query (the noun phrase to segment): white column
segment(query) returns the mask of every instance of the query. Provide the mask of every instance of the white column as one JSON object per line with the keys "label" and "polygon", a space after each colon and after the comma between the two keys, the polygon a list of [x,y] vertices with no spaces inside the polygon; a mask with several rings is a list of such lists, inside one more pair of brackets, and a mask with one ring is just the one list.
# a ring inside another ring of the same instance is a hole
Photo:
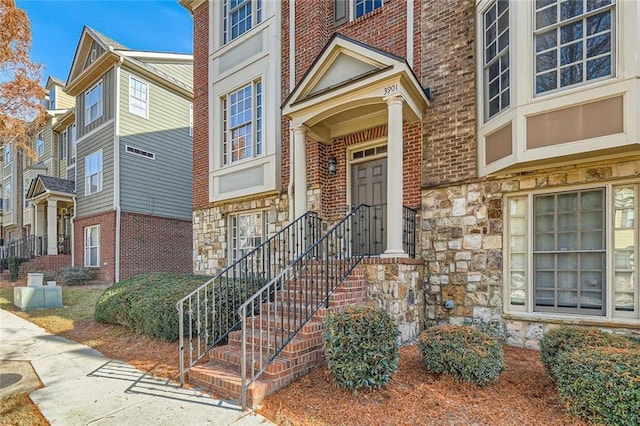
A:
{"label": "white column", "polygon": [[293,164],[289,166],[294,168],[295,177],[294,190],[294,198],[295,202],[294,207],[294,220],[306,213],[307,209],[307,181],[306,158],[306,133],[307,129],[303,126],[298,126],[293,129],[294,145],[295,154]]}
{"label": "white column", "polygon": [[387,212],[386,235],[387,248],[381,257],[409,257],[403,250],[402,238],[403,234],[402,230],[403,224],[402,216],[403,210],[403,119],[402,109],[404,99],[400,96],[394,96],[386,99],[388,111],[388,137],[387,168],[388,172],[387,185]]}
{"label": "white column", "polygon": [[47,242],[48,240],[47,254],[52,255],[57,255],[57,200],[48,199],[47,202]]}
{"label": "white column", "polygon": [[45,205],[41,202],[34,205],[34,235],[39,236],[46,235],[45,216]]}

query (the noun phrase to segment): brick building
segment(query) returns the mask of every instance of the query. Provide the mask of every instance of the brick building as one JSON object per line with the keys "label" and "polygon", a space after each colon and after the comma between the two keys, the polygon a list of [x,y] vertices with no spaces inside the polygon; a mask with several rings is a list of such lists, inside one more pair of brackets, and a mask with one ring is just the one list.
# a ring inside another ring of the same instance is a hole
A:
{"label": "brick building", "polygon": [[[636,56],[639,4],[625,1],[521,2],[504,0],[452,1],[389,0],[244,2],[181,0],[194,16],[194,271],[211,275],[266,239],[292,220],[311,210],[330,222],[344,217],[350,206],[362,203],[380,206],[374,225],[383,235],[366,263],[367,297],[392,313],[408,342],[427,324],[468,321],[498,325],[511,344],[534,347],[546,328],[568,322],[636,333],[640,326],[638,267],[638,199],[640,168],[637,79],[640,69]],[[406,243],[407,211],[418,210],[416,255]],[[231,155],[241,145],[242,157]]]}

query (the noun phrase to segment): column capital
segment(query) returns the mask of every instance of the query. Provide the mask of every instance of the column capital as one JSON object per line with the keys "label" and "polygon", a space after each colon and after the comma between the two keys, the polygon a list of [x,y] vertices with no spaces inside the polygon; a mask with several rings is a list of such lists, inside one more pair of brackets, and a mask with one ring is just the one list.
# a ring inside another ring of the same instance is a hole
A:
{"label": "column capital", "polygon": [[402,104],[406,101],[403,95],[399,93],[395,93],[391,95],[382,99],[388,104],[386,105]]}
{"label": "column capital", "polygon": [[309,130],[309,128],[303,124],[297,124],[299,125],[291,126],[290,129],[295,133],[302,133],[306,134]]}

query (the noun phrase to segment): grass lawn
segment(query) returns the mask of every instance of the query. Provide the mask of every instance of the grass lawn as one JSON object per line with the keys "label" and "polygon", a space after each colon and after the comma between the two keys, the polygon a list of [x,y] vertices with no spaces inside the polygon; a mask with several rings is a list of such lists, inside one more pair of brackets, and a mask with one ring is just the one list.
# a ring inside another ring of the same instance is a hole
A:
{"label": "grass lawn", "polygon": [[5,287],[0,289],[0,309],[11,311],[20,316],[55,334],[59,334],[67,332],[74,329],[74,324],[93,318],[96,302],[105,289],[100,289],[73,288],[65,287],[62,295],[64,308],[49,309],[24,312],[17,310],[13,303],[13,288],[7,288]]}

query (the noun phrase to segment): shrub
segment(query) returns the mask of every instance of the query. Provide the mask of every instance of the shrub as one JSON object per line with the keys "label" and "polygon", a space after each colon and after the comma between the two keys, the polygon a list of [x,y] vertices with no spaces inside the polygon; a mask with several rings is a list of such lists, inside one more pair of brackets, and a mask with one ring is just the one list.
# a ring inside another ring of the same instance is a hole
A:
{"label": "shrub", "polygon": [[558,390],[570,413],[579,416],[592,423],[616,425],[640,425],[640,347],[634,348],[591,347],[562,351],[557,357],[553,368]]}
{"label": "shrub", "polygon": [[59,284],[71,286],[78,285],[83,285],[88,283],[92,280],[93,276],[93,271],[87,268],[79,267],[65,267],[58,270],[56,274],[56,278]]}
{"label": "shrub", "polygon": [[441,374],[449,374],[456,380],[485,385],[497,379],[504,367],[504,355],[502,345],[495,339],[468,326],[445,325],[432,327],[421,333],[418,340],[418,344],[428,371]]}
{"label": "shrub", "polygon": [[20,259],[17,257],[10,257],[8,261],[8,266],[10,278],[10,281],[14,282],[18,280],[19,271]]}
{"label": "shrub", "polygon": [[386,385],[394,372],[398,370],[399,358],[398,340],[399,332],[397,326],[386,312],[370,307],[349,307],[344,312],[332,313],[325,318],[324,335],[325,349],[329,369],[336,379],[340,386],[357,391],[361,388],[376,388]]}
{"label": "shrub", "polygon": [[[100,322],[114,323],[129,327],[145,335],[170,341],[176,340],[179,336],[179,316],[175,306],[178,301],[207,281],[208,277],[196,275],[144,274],[122,281],[107,289],[96,303],[95,319]],[[226,324],[233,325],[238,321],[237,310],[246,299],[263,285],[265,281],[253,280],[249,283],[242,282],[235,286],[228,285],[224,280],[216,282],[215,289],[216,299],[216,324]],[[194,301],[193,314],[189,324],[189,312],[184,313],[185,333],[189,333],[189,325],[195,331],[199,321],[202,327],[205,323],[204,300],[210,301],[206,311],[211,314],[212,287],[208,286],[205,291],[200,292],[200,318]],[[215,340],[219,337],[220,328],[216,327],[213,331]],[[209,316],[206,321],[211,321]]]}
{"label": "shrub", "polygon": [[555,382],[556,380],[554,368],[557,362],[557,358],[563,351],[570,351],[579,348],[611,346],[621,348],[628,347],[632,343],[626,338],[607,333],[595,328],[584,328],[572,326],[562,326],[549,330],[540,340],[540,347],[541,359],[545,369],[551,379]]}

